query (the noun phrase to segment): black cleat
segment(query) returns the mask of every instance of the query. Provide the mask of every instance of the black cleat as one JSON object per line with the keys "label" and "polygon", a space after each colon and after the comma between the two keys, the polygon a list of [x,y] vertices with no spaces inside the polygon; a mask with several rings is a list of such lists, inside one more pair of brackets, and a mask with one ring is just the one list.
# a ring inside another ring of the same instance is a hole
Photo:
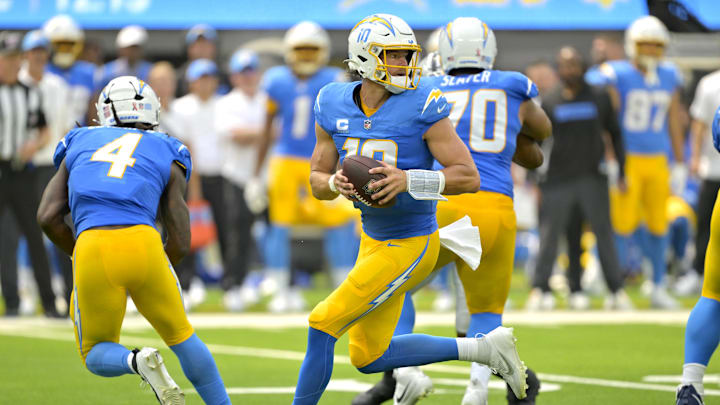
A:
{"label": "black cleat", "polygon": [[697,391],[693,385],[689,384],[687,385],[681,385],[678,389],[676,395],[676,405],[704,405],[702,397]]}
{"label": "black cleat", "polygon": [[541,384],[539,379],[532,369],[527,368],[527,377],[526,382],[528,387],[526,393],[527,391],[527,397],[521,400],[517,399],[517,398],[512,391],[508,385],[507,387],[507,399],[509,405],[535,405],[535,398],[539,395],[539,391]]}
{"label": "black cleat", "polygon": [[393,398],[396,382],[393,376],[393,370],[384,372],[382,379],[367,391],[358,395],[352,400],[351,405],[378,405]]}

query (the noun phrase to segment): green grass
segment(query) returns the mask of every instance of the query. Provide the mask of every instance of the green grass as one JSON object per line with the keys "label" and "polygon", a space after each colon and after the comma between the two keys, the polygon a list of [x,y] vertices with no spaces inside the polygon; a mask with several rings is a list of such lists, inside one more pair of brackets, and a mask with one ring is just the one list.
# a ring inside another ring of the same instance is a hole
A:
{"label": "green grass", "polygon": [[[538,403],[558,405],[625,404],[639,405],[670,404],[673,400],[673,392],[608,387],[588,384],[559,382],[551,377],[558,375],[641,383],[646,375],[677,375],[681,373],[684,327],[679,325],[579,325],[548,327],[538,327],[519,325],[515,329],[521,355],[525,362],[538,373],[550,375],[546,383],[560,385],[560,390],[541,393]],[[89,373],[81,363],[72,336],[72,327],[68,322],[23,329],[22,336],[13,336],[0,325],[0,404],[105,404],[109,405],[155,403],[150,388],[140,389],[138,377],[100,378]],[[236,355],[221,351],[214,354],[227,388],[277,387],[294,387],[306,341],[306,329],[300,328],[257,330],[237,328],[233,329],[198,329],[198,335],[209,345],[219,345],[292,351],[297,355],[287,359],[261,357],[251,350],[251,355]],[[123,332],[121,343],[130,347],[150,344],[161,349],[169,370],[184,390],[193,388],[185,378],[175,357],[151,330]],[[232,394],[233,403],[270,405],[291,403],[292,394]],[[448,392],[435,394],[421,403],[430,404],[459,404],[464,387],[436,383],[436,388]],[[346,362],[336,361],[332,379],[349,379],[373,384],[380,376],[361,374]],[[514,277],[510,296],[515,308],[522,308],[528,292],[527,281],[520,273]],[[466,363],[451,362],[443,364],[463,367],[452,373],[427,370],[428,375],[436,379],[466,380],[464,369],[470,370]],[[220,291],[210,288],[207,300],[196,311],[201,313],[223,311]],[[318,287],[305,293],[308,303],[313,306],[331,291],[321,275],[315,282]],[[355,393],[327,391],[320,404],[349,404]],[[416,306],[421,311],[430,310],[436,293],[426,288],[416,295]],[[648,308],[648,301],[635,285],[627,288],[638,308]],[[450,326],[418,329],[418,332],[449,336],[454,333]],[[491,389],[490,404],[505,404],[504,390]],[[347,338],[343,337],[336,346],[336,355],[347,355]],[[187,404],[202,404],[199,395],[187,392]],[[248,311],[259,312],[264,311],[267,298]],[[720,368],[711,362],[707,374],[720,374]],[[720,404],[720,398],[711,396],[705,399],[707,404]],[[683,305],[690,309],[696,298],[682,300]],[[603,304],[601,298],[593,298],[593,306],[599,308]],[[559,293],[558,307],[563,308],[567,305]],[[52,333],[53,339],[38,338],[42,333]],[[717,389],[714,383],[705,388]],[[669,388],[675,383],[662,383]]]}
{"label": "green grass", "polygon": [[[683,327],[678,326],[634,325],[585,325],[579,326],[545,327],[517,326],[516,330],[521,354],[528,365],[539,373],[638,382],[646,375],[674,375],[679,373],[682,362]],[[103,378],[92,375],[83,367],[71,338],[71,326],[45,328],[59,333],[67,340],[52,340],[0,335],[0,357],[3,365],[0,369],[0,404],[106,404],[153,403],[154,399],[148,388],[140,390],[138,377]],[[296,359],[277,359],[254,356],[215,353],[215,358],[227,387],[291,387],[295,385],[300,362]],[[615,388],[560,382],[560,391],[541,393],[539,404],[653,404],[672,403],[673,393]],[[238,329],[205,329],[197,332],[208,345],[222,345],[287,350],[301,353],[305,350],[306,329],[293,328],[276,330]],[[231,395],[234,403],[255,404],[287,404],[291,402],[291,394]],[[361,374],[348,364],[336,362],[332,379],[352,379],[372,383],[379,377]],[[184,390],[191,388],[172,352],[162,346],[158,343],[169,370]],[[458,404],[462,396],[462,387],[439,385],[435,388],[447,389],[452,393],[433,395],[425,404]],[[343,392],[326,392],[320,404],[348,404],[355,394]],[[150,330],[123,334],[120,342],[132,347],[137,338],[157,339],[155,333]],[[464,374],[427,371],[431,377],[465,379]],[[451,328],[434,327],[417,330],[424,333],[448,335],[452,332]],[[491,390],[490,403],[505,404],[503,390]],[[347,337],[337,343],[336,354],[347,355]],[[187,393],[188,404],[202,404],[197,394]],[[719,373],[720,369],[711,363],[707,373]],[[450,362],[444,364],[468,367],[462,362]],[[716,397],[709,397],[708,404],[719,403]]]}

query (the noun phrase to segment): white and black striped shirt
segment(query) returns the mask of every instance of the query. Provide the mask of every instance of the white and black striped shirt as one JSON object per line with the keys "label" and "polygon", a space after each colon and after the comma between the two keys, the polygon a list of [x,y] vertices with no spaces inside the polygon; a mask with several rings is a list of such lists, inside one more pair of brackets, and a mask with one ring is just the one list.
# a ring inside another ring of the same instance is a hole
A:
{"label": "white and black striped shirt", "polygon": [[34,129],[46,126],[45,116],[42,110],[42,97],[40,91],[37,87],[30,87],[18,82],[12,85],[0,84],[0,161],[8,161],[15,158],[22,145],[36,135]]}

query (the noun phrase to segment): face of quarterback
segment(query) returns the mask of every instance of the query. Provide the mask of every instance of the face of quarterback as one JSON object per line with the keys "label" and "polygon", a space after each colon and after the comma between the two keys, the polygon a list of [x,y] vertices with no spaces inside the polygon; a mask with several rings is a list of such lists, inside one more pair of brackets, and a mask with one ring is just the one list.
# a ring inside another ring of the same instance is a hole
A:
{"label": "face of quarterback", "polygon": [[407,75],[407,69],[403,68],[408,66],[409,50],[390,50],[384,52],[385,57],[384,63],[389,66],[397,66],[395,67],[389,67],[388,70],[389,74],[393,76],[403,76]]}

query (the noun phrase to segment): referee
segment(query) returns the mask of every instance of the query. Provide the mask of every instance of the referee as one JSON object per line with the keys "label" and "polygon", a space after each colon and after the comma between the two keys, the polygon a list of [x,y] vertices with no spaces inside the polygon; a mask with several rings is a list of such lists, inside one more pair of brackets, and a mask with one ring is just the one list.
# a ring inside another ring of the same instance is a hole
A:
{"label": "referee", "polygon": [[[596,237],[600,262],[611,294],[606,301],[607,309],[630,309],[632,304],[622,289],[623,285],[610,222],[608,180],[606,175],[600,171],[605,155],[604,131],[609,132],[620,169],[624,166],[624,150],[619,127],[609,96],[605,91],[591,87],[584,80],[585,63],[576,48],[562,47],[557,55],[557,67],[562,84],[543,99],[543,107],[552,121],[553,127],[552,144],[546,176],[541,183],[540,230],[540,251],[533,282],[534,289],[528,300],[531,309],[531,301],[547,302],[550,293],[549,280],[557,253],[559,236],[564,232],[573,213],[579,210],[589,222]],[[578,281],[571,286],[571,293],[582,295]],[[624,184],[622,172],[618,183]]]}
{"label": "referee", "polygon": [[[12,216],[27,241],[34,273],[46,317],[59,317],[55,307],[55,297],[51,287],[49,264],[40,229],[36,221],[36,210],[38,206],[38,199],[35,189],[36,175],[30,162],[34,154],[46,143],[49,136],[44,115],[41,106],[41,95],[39,89],[23,85],[18,78],[21,63],[20,44],[21,38],[19,34],[10,32],[0,32],[0,217],[8,207]],[[12,256],[16,254],[17,238],[10,240],[3,238],[4,246],[0,246],[0,281],[5,304],[5,316],[17,316],[19,307],[17,266]]]}

